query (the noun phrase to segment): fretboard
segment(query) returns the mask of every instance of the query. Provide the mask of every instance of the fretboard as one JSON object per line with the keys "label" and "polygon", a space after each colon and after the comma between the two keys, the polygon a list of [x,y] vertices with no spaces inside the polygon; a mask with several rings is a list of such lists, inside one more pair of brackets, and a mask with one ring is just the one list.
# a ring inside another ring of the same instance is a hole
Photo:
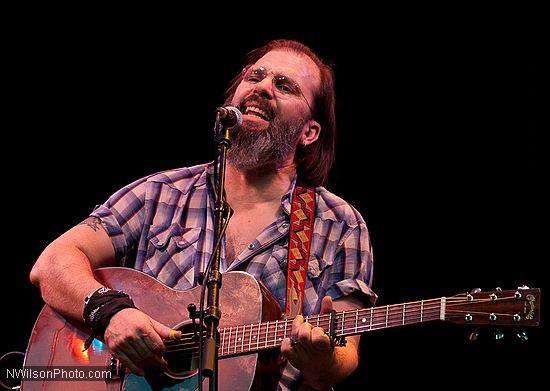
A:
{"label": "fretboard", "polygon": [[[445,297],[441,298],[369,308],[343,311],[331,314],[314,315],[305,317],[305,320],[314,326],[323,328],[327,334],[338,336],[346,336],[359,334],[365,332],[387,328],[407,325],[436,320],[445,320]],[[292,319],[286,319],[236,326],[219,329],[220,335],[219,357],[243,354],[273,348],[280,346],[284,338],[290,337],[292,328]],[[334,324],[334,330],[330,329],[330,324]],[[334,321],[330,318],[334,316]]]}

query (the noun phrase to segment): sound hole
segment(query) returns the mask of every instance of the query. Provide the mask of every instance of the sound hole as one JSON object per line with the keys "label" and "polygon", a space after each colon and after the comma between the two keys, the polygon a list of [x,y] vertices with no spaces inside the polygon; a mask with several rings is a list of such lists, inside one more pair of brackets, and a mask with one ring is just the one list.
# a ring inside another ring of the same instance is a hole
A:
{"label": "sound hole", "polygon": [[189,322],[174,328],[182,332],[182,338],[175,341],[165,341],[166,350],[164,354],[164,357],[168,364],[168,367],[165,373],[172,378],[179,379],[185,378],[193,375],[197,373],[199,363],[198,360],[198,325]]}

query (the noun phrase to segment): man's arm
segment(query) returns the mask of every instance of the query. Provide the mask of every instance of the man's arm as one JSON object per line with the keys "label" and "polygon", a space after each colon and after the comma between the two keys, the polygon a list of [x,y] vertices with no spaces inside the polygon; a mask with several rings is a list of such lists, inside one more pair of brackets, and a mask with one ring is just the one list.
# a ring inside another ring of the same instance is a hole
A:
{"label": "man's arm", "polygon": [[[92,270],[99,267],[112,266],[116,264],[115,254],[112,242],[98,218],[90,217],[80,224],[72,228],[48,245],[39,257],[32,269],[30,275],[31,282],[39,288],[45,302],[53,308],[64,315],[83,322],[84,299],[103,285],[94,278]],[[171,329],[161,324],[135,308],[126,308],[113,315],[105,331],[104,339],[112,353],[135,374],[144,374],[143,369],[149,366],[165,366],[162,356],[164,349],[163,338],[169,338]],[[174,336],[178,337],[181,333],[177,332]]]}
{"label": "man's arm", "polygon": [[111,266],[115,264],[115,255],[111,240],[103,228],[99,219],[90,217],[68,231],[49,244],[41,254],[34,265],[30,273],[30,279],[33,284],[38,287],[45,302],[61,313],[72,318],[82,321],[84,298],[89,295],[102,285],[94,279],[92,269],[104,266]]}
{"label": "man's arm", "polygon": [[[324,389],[341,382],[349,376],[357,368],[359,360],[359,336],[348,336],[346,346],[332,348],[329,337],[325,334],[325,330],[319,327],[314,327],[309,323],[305,323],[302,316],[297,316],[293,322],[293,334],[291,338],[287,338],[282,342],[281,351],[294,367],[302,371],[304,378],[304,384],[316,389]],[[333,309],[338,312],[363,308],[361,301],[352,297],[347,297],[333,301],[328,295],[322,300],[321,313],[328,313]]]}

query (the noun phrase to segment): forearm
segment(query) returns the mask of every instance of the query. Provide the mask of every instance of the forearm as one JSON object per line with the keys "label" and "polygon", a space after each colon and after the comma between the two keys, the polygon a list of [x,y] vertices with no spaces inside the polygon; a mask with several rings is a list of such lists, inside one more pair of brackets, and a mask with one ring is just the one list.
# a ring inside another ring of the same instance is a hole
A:
{"label": "forearm", "polygon": [[31,282],[39,288],[44,301],[59,312],[74,319],[81,320],[84,302],[85,298],[102,285],[94,279],[92,269],[115,264],[115,255],[112,243],[105,230],[101,228],[101,220],[91,217],[69,230],[54,241],[42,252],[32,269],[30,275]]}
{"label": "forearm", "polygon": [[74,246],[52,243],[40,256],[30,273],[31,282],[39,288],[43,299],[46,303],[61,313],[77,320],[82,320],[83,301],[85,297],[102,285],[94,279],[90,262],[84,253]]}

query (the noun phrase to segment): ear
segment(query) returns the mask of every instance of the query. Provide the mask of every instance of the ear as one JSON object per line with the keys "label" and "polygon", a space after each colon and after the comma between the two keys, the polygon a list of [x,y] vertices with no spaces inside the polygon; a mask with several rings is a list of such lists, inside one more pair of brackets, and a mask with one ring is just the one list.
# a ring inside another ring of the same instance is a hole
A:
{"label": "ear", "polygon": [[309,120],[304,126],[300,140],[300,145],[304,147],[309,145],[315,142],[319,137],[321,130],[321,125],[317,121],[313,120]]}

